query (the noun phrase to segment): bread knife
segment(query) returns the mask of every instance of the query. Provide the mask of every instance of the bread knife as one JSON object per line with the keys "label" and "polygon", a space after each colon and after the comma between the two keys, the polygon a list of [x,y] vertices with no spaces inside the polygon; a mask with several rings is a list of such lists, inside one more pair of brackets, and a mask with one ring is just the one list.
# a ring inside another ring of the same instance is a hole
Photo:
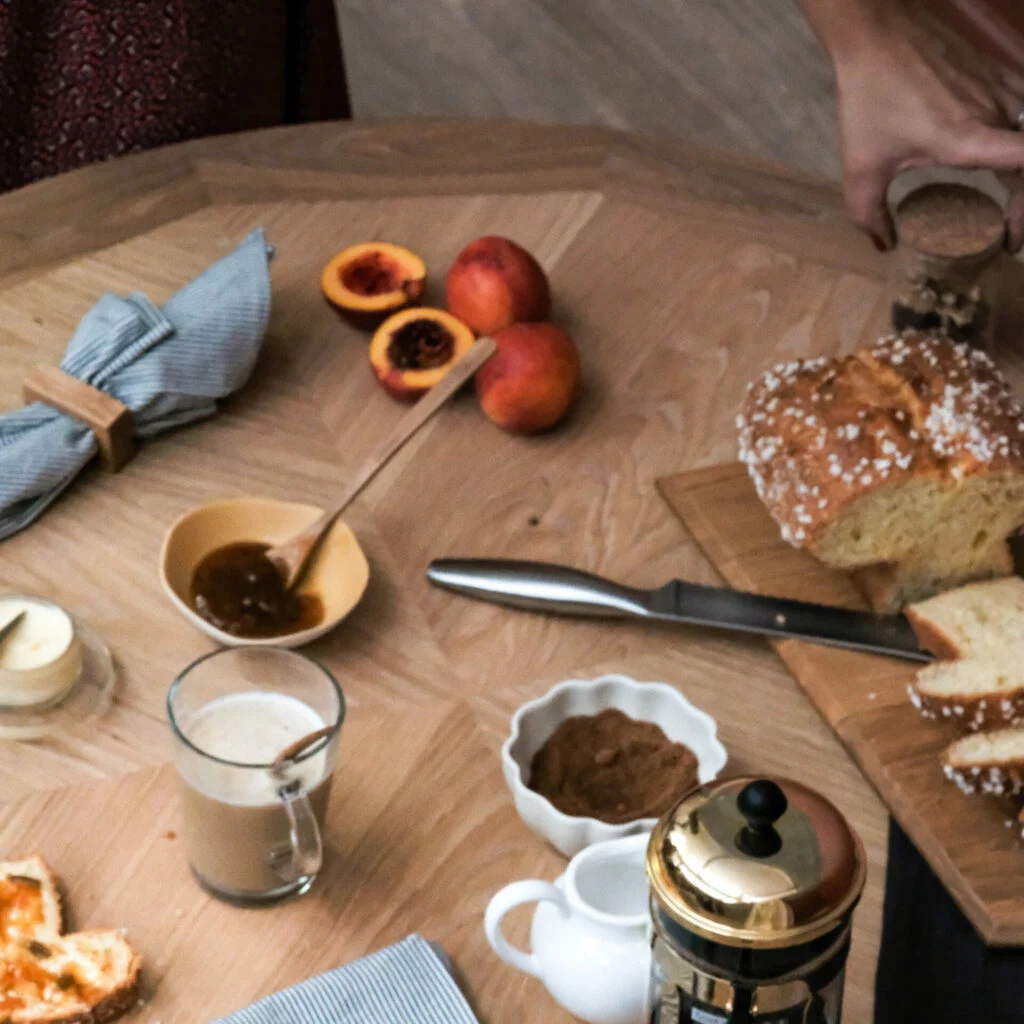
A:
{"label": "bread knife", "polygon": [[489,559],[438,559],[430,564],[426,574],[432,584],[470,597],[515,608],[580,616],[639,619],[727,629],[779,638],[791,638],[858,651],[890,655],[919,662],[931,661],[933,656],[922,648],[905,615],[883,615],[674,580],[657,589],[635,589],[574,568],[538,562]]}

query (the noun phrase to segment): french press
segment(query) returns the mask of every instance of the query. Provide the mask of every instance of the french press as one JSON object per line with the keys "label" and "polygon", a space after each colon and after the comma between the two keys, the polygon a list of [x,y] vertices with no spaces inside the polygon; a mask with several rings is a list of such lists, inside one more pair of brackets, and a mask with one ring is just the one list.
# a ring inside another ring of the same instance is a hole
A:
{"label": "french press", "polygon": [[690,792],[654,828],[647,854],[653,928],[651,1008],[653,1024],[840,1024],[845,965],[849,949],[852,914],[863,890],[866,858],[859,839],[833,804],[803,785],[789,780],[735,778],[711,783]]}

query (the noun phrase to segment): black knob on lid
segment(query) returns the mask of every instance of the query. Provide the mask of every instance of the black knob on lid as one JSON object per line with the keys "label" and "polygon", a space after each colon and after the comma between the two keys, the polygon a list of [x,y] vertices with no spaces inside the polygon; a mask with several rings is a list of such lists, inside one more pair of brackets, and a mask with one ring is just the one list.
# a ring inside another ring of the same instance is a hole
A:
{"label": "black knob on lid", "polygon": [[755,829],[771,827],[788,810],[788,801],[781,787],[772,781],[765,778],[748,783],[739,793],[737,799],[737,806],[750,827]]}
{"label": "black knob on lid", "polygon": [[771,856],[779,851],[783,842],[774,827],[775,822],[784,815],[788,807],[788,801],[781,787],[770,780],[760,779],[747,784],[737,796],[737,807],[748,824],[736,837],[736,845],[744,854],[759,858]]}

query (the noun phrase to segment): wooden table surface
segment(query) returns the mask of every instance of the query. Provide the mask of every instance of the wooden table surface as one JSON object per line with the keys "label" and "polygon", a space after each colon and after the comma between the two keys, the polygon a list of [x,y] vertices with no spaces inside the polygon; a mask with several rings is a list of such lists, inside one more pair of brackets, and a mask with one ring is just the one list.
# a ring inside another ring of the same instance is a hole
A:
{"label": "wooden table surface", "polygon": [[[423,570],[435,556],[509,556],[566,562],[646,587],[676,576],[712,583],[716,575],[655,491],[655,478],[733,458],[735,413],[750,377],[782,358],[850,350],[884,321],[884,262],[846,222],[834,186],[732,154],[602,130],[493,122],[399,122],[299,127],[197,142],[83,170],[0,198],[0,404],[15,406],[23,373],[38,359],[58,360],[78,319],[105,290],[142,289],[158,303],[259,224],[276,247],[271,328],[255,378],[216,418],[153,441],[115,478],[90,469],[42,521],[2,545],[0,587],[34,590],[85,616],[110,641],[122,670],[112,713],[56,740],[0,746],[0,791],[11,803],[0,824],[1,854],[34,842],[56,859],[78,919],[142,928],[149,1001],[132,1019],[164,1022],[204,1019],[326,966],[342,963],[415,929],[444,943],[463,972],[482,1019],[493,1024],[559,1017],[541,985],[503,966],[485,945],[481,916],[491,892],[516,877],[555,877],[564,862],[519,824],[501,778],[497,753],[513,709],[563,679],[615,671],[672,684],[717,718],[732,770],[786,774],[812,784],[836,802],[865,840],[871,863],[848,976],[848,1019],[868,1022],[879,934],[887,817],[883,806],[775,656],[757,639],[540,617],[473,603],[429,588]],[[319,295],[319,269],[336,250],[379,237],[410,246],[427,260],[435,303],[446,267],[464,243],[484,233],[509,234],[534,252],[551,274],[557,319],[573,333],[582,352],[586,390],[569,424],[549,436],[530,439],[502,434],[468,397],[447,410],[366,490],[347,516],[369,554],[373,576],[364,602],[341,628],[309,649],[336,672],[350,701],[332,844],[348,853],[306,908],[270,911],[306,940],[290,961],[259,939],[269,925],[209,903],[188,881],[174,831],[163,698],[174,674],[211,644],[178,616],[158,587],[157,556],[166,527],[183,511],[211,498],[247,492],[326,503],[403,410],[375,385],[367,366],[367,338],[340,324]],[[219,930],[250,950],[249,969],[196,974],[197,937]],[[155,916],[146,886],[177,878],[187,899]]]}

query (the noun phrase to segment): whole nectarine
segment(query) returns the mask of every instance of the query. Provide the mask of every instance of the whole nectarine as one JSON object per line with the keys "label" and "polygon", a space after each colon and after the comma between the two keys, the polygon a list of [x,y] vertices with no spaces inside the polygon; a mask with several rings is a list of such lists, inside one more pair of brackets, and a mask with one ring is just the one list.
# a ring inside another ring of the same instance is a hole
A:
{"label": "whole nectarine", "polygon": [[546,275],[532,255],[511,240],[496,236],[485,236],[470,243],[460,252],[449,271],[446,280],[446,304],[449,311],[479,334],[491,334],[515,322],[544,320],[550,312],[550,289]]}
{"label": "whole nectarine", "polygon": [[516,433],[537,433],[551,428],[561,420],[569,410],[579,390],[580,364],[578,350],[570,337],[563,330],[548,322],[512,324],[494,334],[498,350],[475,374],[475,387],[482,407],[489,418],[503,428]]}

